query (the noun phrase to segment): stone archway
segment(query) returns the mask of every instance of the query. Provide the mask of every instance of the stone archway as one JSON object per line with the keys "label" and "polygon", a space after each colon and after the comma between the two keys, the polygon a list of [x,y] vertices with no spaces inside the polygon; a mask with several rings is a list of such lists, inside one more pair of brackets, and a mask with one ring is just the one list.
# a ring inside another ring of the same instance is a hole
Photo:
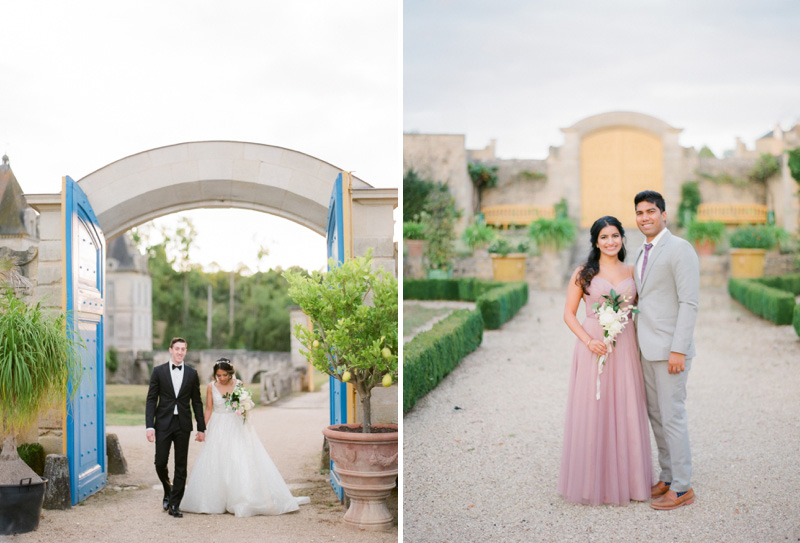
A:
{"label": "stone archway", "polygon": [[[280,147],[252,143],[225,141],[206,141],[177,144],[153,149],[132,155],[114,162],[80,179],[78,183],[90,199],[106,238],[112,238],[137,225],[167,214],[195,208],[234,207],[266,212],[294,221],[324,236],[331,187],[341,169],[307,154]],[[374,187],[353,176],[353,190],[368,190]]]}
{"label": "stone archway", "polygon": [[[334,183],[343,170],[312,156],[286,148],[253,143],[225,141],[203,141],[177,144],[141,152],[113,162],[84,177],[77,182],[90,204],[106,239],[114,238],[132,227],[167,214],[197,208],[239,208],[265,212],[296,222],[322,235],[326,233],[328,208]],[[393,240],[394,230],[393,209],[398,206],[397,188],[375,188],[353,176],[351,196],[352,254],[358,256],[372,248],[374,263],[396,273],[396,252]],[[60,311],[65,276],[63,231],[65,223],[63,193],[49,194],[25,194],[28,204],[39,212],[39,252],[32,274],[36,284],[35,297],[46,305]],[[63,418],[55,414],[40,423],[40,429],[57,437],[49,443],[47,452],[61,452],[55,442],[63,443]]]}

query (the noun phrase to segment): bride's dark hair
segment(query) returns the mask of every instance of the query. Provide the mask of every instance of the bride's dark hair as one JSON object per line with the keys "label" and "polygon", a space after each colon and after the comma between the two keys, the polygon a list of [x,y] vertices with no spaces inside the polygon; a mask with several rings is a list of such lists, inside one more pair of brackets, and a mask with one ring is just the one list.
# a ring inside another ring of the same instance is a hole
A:
{"label": "bride's dark hair", "polygon": [[623,241],[622,247],[617,255],[619,260],[624,262],[626,255],[626,250],[624,244],[625,233],[622,225],[618,219],[612,216],[605,216],[596,220],[592,226],[590,232],[590,238],[592,247],[587,260],[580,269],[576,280],[576,284],[581,287],[584,294],[588,294],[588,287],[594,277],[599,271],[599,260],[601,252],[597,245],[600,231],[607,226],[613,226],[617,228]]}
{"label": "bride's dark hair", "polygon": [[226,372],[231,376],[235,375],[235,370],[233,365],[229,359],[225,358],[221,358],[216,361],[213,370],[213,376],[215,381],[216,379],[217,370],[221,369]]}

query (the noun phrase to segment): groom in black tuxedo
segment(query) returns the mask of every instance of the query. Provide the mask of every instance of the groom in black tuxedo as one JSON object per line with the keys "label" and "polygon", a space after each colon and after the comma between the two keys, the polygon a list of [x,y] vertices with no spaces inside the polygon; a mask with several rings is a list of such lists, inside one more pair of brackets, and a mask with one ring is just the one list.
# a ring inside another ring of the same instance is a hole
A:
{"label": "groom in black tuxedo", "polygon": [[[204,441],[205,424],[199,386],[198,372],[182,363],[187,351],[187,342],[182,338],[173,338],[169,349],[171,361],[154,368],[151,376],[146,405],[146,431],[148,441],[156,443],[155,468],[164,488],[163,508],[173,517],[182,518],[179,506],[183,496],[187,474],[187,460],[190,435],[193,429],[191,408],[197,421],[197,432],[196,441]],[[175,452],[174,473],[174,482],[170,485],[168,465],[170,448],[173,443]]]}

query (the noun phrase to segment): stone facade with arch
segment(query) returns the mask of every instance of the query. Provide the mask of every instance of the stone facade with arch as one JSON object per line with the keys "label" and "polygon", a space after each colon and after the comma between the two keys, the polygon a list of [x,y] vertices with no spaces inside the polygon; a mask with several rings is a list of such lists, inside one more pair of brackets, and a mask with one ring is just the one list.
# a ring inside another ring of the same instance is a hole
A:
{"label": "stone facade with arch", "polygon": [[[680,200],[681,184],[697,179],[704,202],[725,203],[753,203],[766,205],[774,212],[776,224],[792,232],[797,230],[799,216],[795,183],[788,171],[785,154],[781,156],[781,172],[763,184],[753,183],[738,185],[715,182],[709,178],[723,174],[742,179],[758,158],[758,152],[748,152],[739,140],[734,156],[722,158],[700,157],[696,148],[680,146],[679,137],[682,130],[652,116],[637,112],[617,111],[590,116],[562,130],[565,143],[551,147],[545,159],[509,159],[496,157],[496,141],[492,140],[485,149],[466,150],[464,136],[452,134],[404,134],[404,170],[413,168],[424,177],[449,185],[463,214],[457,228],[459,236],[472,219],[478,198],[467,171],[468,162],[479,162],[498,167],[498,187],[484,189],[481,195],[481,206],[531,204],[551,207],[563,198],[567,201],[569,215],[584,228],[600,213],[618,214],[625,227],[634,227],[633,195],[644,188],[659,188],[666,200],[668,216],[675,217]],[[776,129],[756,141],[756,151],[784,150],[798,131],[796,127],[784,133]]]}

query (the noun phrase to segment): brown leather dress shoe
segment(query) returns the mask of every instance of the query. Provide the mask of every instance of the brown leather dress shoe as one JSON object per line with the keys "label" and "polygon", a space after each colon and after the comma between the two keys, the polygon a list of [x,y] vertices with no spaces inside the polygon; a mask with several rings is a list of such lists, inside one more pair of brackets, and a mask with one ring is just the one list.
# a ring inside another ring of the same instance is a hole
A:
{"label": "brown leather dress shoe", "polygon": [[654,499],[659,497],[665,494],[671,487],[660,480],[657,484],[651,487],[651,498]]}
{"label": "brown leather dress shoe", "polygon": [[675,491],[670,490],[661,497],[651,502],[651,507],[658,510],[671,510],[693,503],[695,496],[692,488],[690,488],[686,493],[679,497]]}

